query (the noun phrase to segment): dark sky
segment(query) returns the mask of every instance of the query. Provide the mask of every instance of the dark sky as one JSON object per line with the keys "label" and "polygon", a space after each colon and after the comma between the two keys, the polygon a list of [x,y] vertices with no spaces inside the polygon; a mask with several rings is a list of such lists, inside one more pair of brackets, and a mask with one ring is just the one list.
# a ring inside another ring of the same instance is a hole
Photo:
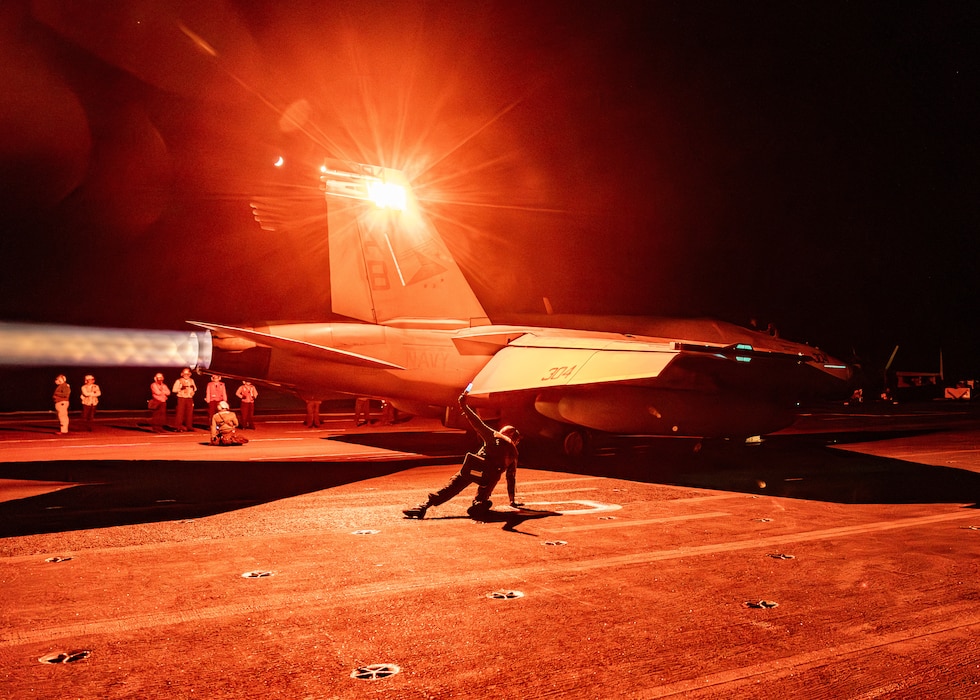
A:
{"label": "dark sky", "polygon": [[[901,344],[897,366],[936,370],[941,349],[950,375],[980,376],[977,268],[980,221],[980,7],[974,2],[370,2],[8,2],[0,6],[0,170],[3,223],[0,319],[116,326],[180,328],[188,318],[227,323],[324,319],[329,310],[323,205],[310,172],[326,156],[401,167],[410,174],[490,312],[541,311],[544,295],[559,312],[713,316],[740,323],[775,321],[785,336],[880,365]],[[262,231],[252,218],[249,202],[258,198],[277,211],[280,231]],[[280,154],[288,166],[271,167]]]}

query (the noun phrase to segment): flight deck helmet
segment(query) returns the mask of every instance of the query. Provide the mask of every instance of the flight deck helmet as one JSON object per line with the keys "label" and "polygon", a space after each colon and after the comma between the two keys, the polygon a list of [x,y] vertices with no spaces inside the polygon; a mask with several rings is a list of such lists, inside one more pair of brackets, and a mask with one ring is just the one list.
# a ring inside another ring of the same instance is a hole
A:
{"label": "flight deck helmet", "polygon": [[519,443],[522,437],[517,428],[511,425],[506,425],[501,428],[499,432],[511,440],[515,445]]}

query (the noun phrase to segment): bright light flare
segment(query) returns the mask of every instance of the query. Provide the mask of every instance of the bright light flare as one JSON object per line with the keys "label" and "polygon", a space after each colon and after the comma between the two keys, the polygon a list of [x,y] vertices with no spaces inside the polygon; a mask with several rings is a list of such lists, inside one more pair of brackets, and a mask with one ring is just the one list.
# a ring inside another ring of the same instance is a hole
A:
{"label": "bright light flare", "polygon": [[397,173],[380,167],[346,162],[344,169],[322,166],[320,171],[326,195],[373,202],[377,208],[399,211],[406,211],[409,207],[409,190],[408,185],[390,181],[385,175]]}
{"label": "bright light flare", "polygon": [[407,194],[405,188],[396,184],[378,181],[368,182],[368,197],[377,207],[385,209],[392,209],[400,211],[405,211],[407,207]]}

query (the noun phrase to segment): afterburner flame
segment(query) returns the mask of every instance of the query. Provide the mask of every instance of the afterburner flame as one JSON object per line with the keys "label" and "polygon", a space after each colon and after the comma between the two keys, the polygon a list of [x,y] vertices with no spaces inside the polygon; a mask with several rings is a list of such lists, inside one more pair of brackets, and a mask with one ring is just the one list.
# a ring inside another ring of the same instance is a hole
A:
{"label": "afterburner flame", "polygon": [[0,364],[10,366],[44,366],[182,367],[207,368],[211,362],[212,347],[210,333],[204,332],[79,327],[15,323],[0,323]]}

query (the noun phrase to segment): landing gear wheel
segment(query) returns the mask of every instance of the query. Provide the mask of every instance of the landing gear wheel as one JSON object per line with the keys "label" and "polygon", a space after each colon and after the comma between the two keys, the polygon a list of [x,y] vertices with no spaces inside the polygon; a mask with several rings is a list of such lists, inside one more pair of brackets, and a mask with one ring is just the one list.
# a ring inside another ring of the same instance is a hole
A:
{"label": "landing gear wheel", "polygon": [[568,457],[576,458],[584,456],[587,452],[589,447],[589,436],[584,430],[574,429],[566,433],[562,441],[562,446],[563,454]]}

